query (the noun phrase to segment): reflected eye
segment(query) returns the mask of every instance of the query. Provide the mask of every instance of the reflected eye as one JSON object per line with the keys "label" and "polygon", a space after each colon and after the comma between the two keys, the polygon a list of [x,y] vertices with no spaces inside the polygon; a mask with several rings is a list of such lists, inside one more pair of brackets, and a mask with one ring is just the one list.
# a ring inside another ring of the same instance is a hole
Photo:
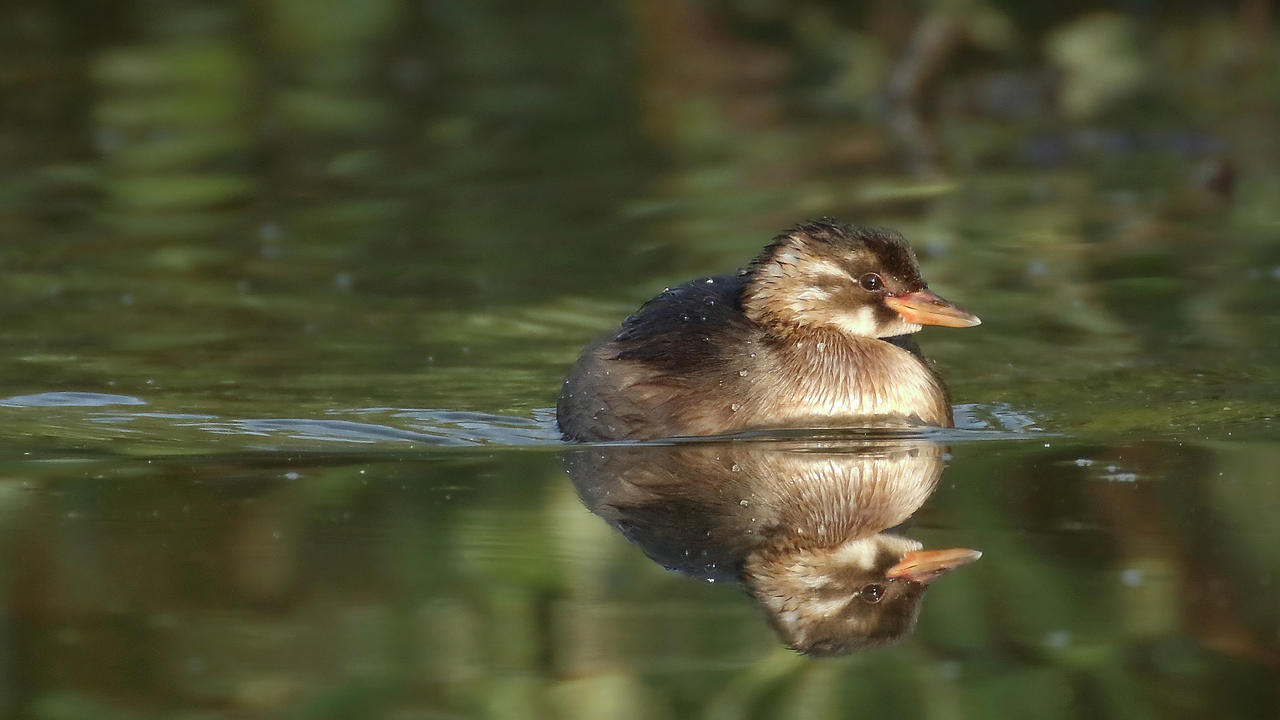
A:
{"label": "reflected eye", "polygon": [[884,592],[884,586],[880,584],[869,584],[862,587],[858,592],[858,597],[865,602],[872,604],[878,603],[882,599]]}
{"label": "reflected eye", "polygon": [[860,277],[858,281],[860,286],[865,290],[870,292],[874,292],[882,290],[884,286],[881,276],[875,273],[867,273]]}

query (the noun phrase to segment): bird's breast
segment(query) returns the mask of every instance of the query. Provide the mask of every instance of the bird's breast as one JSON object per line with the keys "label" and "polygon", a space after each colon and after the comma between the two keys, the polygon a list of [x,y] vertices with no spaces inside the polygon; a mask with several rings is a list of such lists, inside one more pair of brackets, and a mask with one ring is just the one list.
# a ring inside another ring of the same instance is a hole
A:
{"label": "bird's breast", "polygon": [[741,375],[741,399],[735,412],[740,427],[795,424],[801,421],[841,418],[880,416],[918,419],[932,425],[951,426],[952,418],[946,391],[938,377],[916,356],[892,344],[880,340],[859,338],[851,341],[801,341],[776,350],[771,363]]}

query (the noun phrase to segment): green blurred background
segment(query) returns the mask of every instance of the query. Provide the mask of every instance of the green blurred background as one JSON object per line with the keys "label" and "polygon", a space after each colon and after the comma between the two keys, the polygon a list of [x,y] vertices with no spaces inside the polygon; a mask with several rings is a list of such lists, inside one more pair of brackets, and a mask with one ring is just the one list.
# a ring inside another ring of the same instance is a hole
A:
{"label": "green blurred background", "polygon": [[[1280,36],[1275,2],[866,2],[743,0],[522,3],[487,0],[8,2],[0,15],[0,319],[0,714],[17,718],[510,718],[1075,717],[1269,717],[1280,704],[1280,560],[1277,411],[1280,397]],[[548,410],[578,349],[666,285],[742,265],[780,228],[819,214],[897,228],[913,241],[933,288],[984,317],[981,329],[921,333],[962,407],[949,470],[914,526],[928,544],[979,547],[986,557],[931,590],[915,639],[839,661],[811,661],[783,650],[742,593],[664,572],[582,508],[561,468]]]}

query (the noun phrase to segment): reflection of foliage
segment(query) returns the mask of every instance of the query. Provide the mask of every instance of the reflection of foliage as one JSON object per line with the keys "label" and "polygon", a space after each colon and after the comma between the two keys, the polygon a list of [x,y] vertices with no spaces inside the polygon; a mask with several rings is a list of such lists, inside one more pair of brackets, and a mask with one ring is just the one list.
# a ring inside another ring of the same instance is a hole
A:
{"label": "reflection of foliage", "polygon": [[212,704],[228,712],[333,717],[432,712],[485,717],[596,717],[614,711],[642,717],[777,718],[813,714],[846,717],[867,706],[901,717],[956,712],[967,717],[1023,717],[1045,708],[1071,718],[1089,711],[1157,716],[1214,712],[1233,718],[1272,704],[1276,605],[1262,569],[1274,566],[1274,533],[1267,521],[1274,447],[1137,444],[1113,449],[1056,441],[1050,450],[1024,443],[962,443],[913,531],[929,544],[973,544],[987,551],[983,561],[933,588],[913,641],[838,661],[810,661],[780,648],[763,619],[735,589],[699,583],[663,571],[581,506],[552,452],[513,451],[492,456],[453,451],[371,456],[62,463],[27,484],[42,491],[4,494],[0,540],[15,558],[40,558],[40,563],[5,563],[22,584],[9,590],[8,611],[24,628],[18,657],[26,662],[25,701],[44,718],[110,717],[127,709]]}
{"label": "reflection of foliage", "polygon": [[[26,378],[13,392],[116,381],[116,391],[139,392],[156,376],[220,404],[214,384],[232,380],[245,396],[269,397],[285,374],[303,386],[347,387],[376,404],[404,405],[402,387],[447,406],[522,413],[551,403],[559,375],[577,347],[665,284],[744,263],[772,233],[802,217],[829,214],[901,228],[918,243],[935,287],[988,318],[973,334],[925,333],[924,345],[945,364],[963,400],[1019,402],[1065,422],[1146,427],[1168,407],[1135,414],[1122,393],[1084,405],[1037,382],[1047,376],[1117,388],[1139,381],[1164,397],[1210,401],[1188,374],[1222,362],[1195,344],[1217,347],[1261,383],[1276,355],[1247,310],[1266,302],[1276,258],[1264,231],[1280,181],[1263,158],[1274,157],[1275,75],[1260,71],[1272,53],[1246,2],[1236,15],[1188,9],[1160,20],[1060,8],[1035,12],[998,3],[933,3],[912,11],[890,3],[851,12],[837,3],[643,3],[631,13],[593,5],[573,15],[531,10],[513,17],[491,4],[440,0],[413,7],[390,2],[340,4],[310,18],[310,4],[273,2],[257,17],[195,4],[158,13],[124,11],[82,36],[53,76],[41,76],[31,35],[6,45],[11,79],[33,91],[5,97],[16,111],[0,138],[20,164],[0,177],[6,236],[47,240],[41,251],[2,249],[19,304],[57,314],[62,339],[46,331],[46,315],[30,311],[7,326],[11,342],[29,349],[4,378]],[[34,4],[18,13],[47,40],[80,20]],[[902,142],[926,144],[906,155],[935,162],[930,178],[903,173]],[[1221,404],[1254,416],[1267,397]],[[516,382],[486,383],[486,368],[497,366]],[[1073,122],[1077,102],[1090,107],[1090,125]],[[889,121],[908,117],[915,123],[905,136]],[[1101,96],[1080,101],[1097,74]],[[1000,348],[994,363],[973,344]]]}

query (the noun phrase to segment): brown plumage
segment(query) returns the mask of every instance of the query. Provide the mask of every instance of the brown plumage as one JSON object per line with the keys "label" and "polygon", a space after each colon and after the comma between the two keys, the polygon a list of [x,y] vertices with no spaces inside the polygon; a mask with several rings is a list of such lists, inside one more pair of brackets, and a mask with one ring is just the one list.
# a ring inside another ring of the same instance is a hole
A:
{"label": "brown plumage", "polygon": [[737,275],[704,278],[663,292],[626,319],[615,335],[587,348],[571,371],[557,405],[557,423],[567,439],[592,441],[724,434],[753,428],[847,426],[884,419],[941,426],[953,425],[948,391],[908,335],[927,323],[963,327],[979,324],[978,319],[929,292],[908,244],[896,233],[821,220],[803,223],[777,237],[748,267]]}
{"label": "brown plumage", "polygon": [[789,647],[813,655],[836,655],[896,641],[913,630],[926,587],[940,575],[981,555],[965,548],[925,551],[919,542],[891,530],[908,519],[930,496],[944,468],[943,447],[924,441],[861,443],[807,441],[759,443],[721,442],[579,447],[566,453],[567,468],[584,503],[665,567],[708,580],[740,583],[761,606],[768,620]]}

